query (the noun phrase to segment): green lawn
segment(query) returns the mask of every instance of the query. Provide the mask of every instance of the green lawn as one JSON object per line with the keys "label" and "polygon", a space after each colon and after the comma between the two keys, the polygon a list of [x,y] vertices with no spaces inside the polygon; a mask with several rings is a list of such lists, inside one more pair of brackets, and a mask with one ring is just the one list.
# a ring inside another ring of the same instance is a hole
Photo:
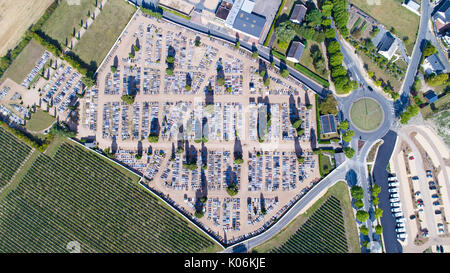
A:
{"label": "green lawn", "polygon": [[[437,112],[441,111],[445,109],[449,109],[450,105],[450,94],[446,94],[446,95],[442,97],[436,102],[434,104],[435,111]],[[431,105],[428,105],[421,109],[420,110],[420,111],[422,115],[425,119],[433,117],[433,111]]]}
{"label": "green lawn", "polygon": [[17,57],[3,75],[3,79],[9,78],[19,84],[21,84],[34,67],[44,52],[46,50],[38,43],[33,38]]}
{"label": "green lawn", "polygon": [[324,177],[334,169],[334,161],[333,159],[334,155],[323,152],[319,154],[319,169],[320,167],[321,176]]}
{"label": "green lawn", "polygon": [[136,8],[127,2],[122,0],[108,0],[101,13],[81,38],[74,48],[74,52],[87,64],[91,64],[91,62],[95,62],[95,66],[98,67],[101,63],[125,27],[136,10]]}
{"label": "green lawn", "polygon": [[321,207],[330,196],[333,196],[339,200],[341,205],[345,231],[345,235],[347,240],[348,248],[348,253],[359,253],[360,251],[359,239],[354,216],[353,214],[350,197],[348,193],[348,187],[346,183],[341,181],[329,188],[327,192],[313,204],[311,206],[305,213],[298,216],[274,237],[253,249],[260,253],[268,252],[284,244],[293,235],[299,230],[308,219],[311,216]]}
{"label": "green lawn", "polygon": [[350,110],[350,118],[352,123],[361,130],[367,131],[371,131],[379,127],[383,121],[384,115],[380,105],[374,100],[369,98],[363,98],[353,103],[353,104]]}
{"label": "green lawn", "polygon": [[66,44],[66,39],[69,43],[72,38],[73,30],[74,28],[78,31],[82,19],[84,23],[88,18],[88,11],[93,12],[95,8],[95,0],[77,0],[80,1],[80,5],[69,5],[67,1],[60,1],[60,3],[53,13],[51,17],[47,21],[43,27],[42,30],[48,35],[52,38],[57,40],[63,48]]}
{"label": "green lawn", "polygon": [[[301,58],[300,59],[300,64],[306,67],[310,70],[318,75],[323,78],[326,79],[328,78],[328,73],[320,73],[320,71],[317,71],[314,66],[313,63],[313,59],[311,56],[311,47],[314,45],[318,46],[321,52],[321,46],[317,43],[309,39],[308,44],[303,53]],[[325,72],[328,72],[326,69]],[[326,63],[325,66],[326,67],[327,67]]]}
{"label": "green lawn", "polygon": [[406,36],[408,39],[405,44],[408,54],[411,55],[417,35],[420,19],[421,18],[404,7],[401,6],[401,1],[391,0],[367,1],[369,0],[351,0],[350,2],[354,4],[361,9],[376,19],[380,23],[384,25],[389,29],[394,28],[397,35],[402,39]]}
{"label": "green lawn", "polygon": [[56,119],[43,110],[40,109],[33,113],[31,119],[26,122],[25,128],[30,131],[32,132],[36,132],[41,131],[47,128],[52,125],[52,124]]}
{"label": "green lawn", "polygon": [[0,252],[53,253],[66,253],[68,242],[75,241],[80,243],[82,252],[102,253],[131,252],[186,252],[217,251],[219,246],[151,194],[135,184],[132,179],[124,175],[115,167],[109,164],[96,153],[73,143],[62,143],[53,157],[40,153],[14,190],[9,192],[2,201],[0,209]]}

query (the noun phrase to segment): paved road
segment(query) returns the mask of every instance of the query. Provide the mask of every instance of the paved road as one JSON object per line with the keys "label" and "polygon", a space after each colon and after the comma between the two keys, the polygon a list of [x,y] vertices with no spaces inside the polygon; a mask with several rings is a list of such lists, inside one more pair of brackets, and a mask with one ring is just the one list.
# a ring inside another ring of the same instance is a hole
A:
{"label": "paved road", "polygon": [[379,208],[383,210],[383,215],[381,218],[381,223],[383,227],[383,234],[385,249],[387,253],[402,253],[402,246],[397,240],[395,229],[396,225],[395,219],[390,211],[390,194],[388,191],[388,183],[387,179],[388,175],[386,168],[388,164],[396,142],[397,136],[394,131],[389,131],[383,138],[384,143],[379,148],[373,171],[373,175],[374,183],[381,187],[381,191],[379,195]]}
{"label": "paved road", "polygon": [[397,112],[404,108],[403,106],[408,102],[409,98],[410,90],[414,82],[415,76],[419,66],[422,53],[421,47],[423,42],[426,38],[426,34],[428,29],[428,22],[431,15],[430,4],[428,0],[422,0],[421,5],[421,10],[420,23],[417,37],[416,41],[403,83],[401,90],[401,96],[399,100],[395,103]]}

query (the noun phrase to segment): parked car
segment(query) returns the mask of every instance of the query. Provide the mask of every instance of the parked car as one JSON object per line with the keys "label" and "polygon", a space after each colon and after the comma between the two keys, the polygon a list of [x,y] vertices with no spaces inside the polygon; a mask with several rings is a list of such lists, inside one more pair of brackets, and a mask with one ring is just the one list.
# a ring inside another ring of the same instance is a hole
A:
{"label": "parked car", "polygon": [[435,210],[435,214],[438,215],[442,214],[441,213],[441,211],[439,210]]}
{"label": "parked car", "polygon": [[415,159],[414,156],[410,156],[409,159],[410,160],[414,160]]}
{"label": "parked car", "polygon": [[429,186],[435,186],[435,182],[433,181],[429,181]]}
{"label": "parked car", "polygon": [[440,234],[444,234],[445,233],[444,229],[439,229],[438,232]]}
{"label": "parked car", "polygon": [[437,226],[438,228],[442,228],[445,226],[441,223],[438,223]]}
{"label": "parked car", "polygon": [[413,176],[412,179],[414,181],[418,181],[419,180],[418,176]]}
{"label": "parked car", "polygon": [[390,198],[390,202],[392,203],[393,202],[398,202],[401,200],[398,198]]}
{"label": "parked car", "polygon": [[418,199],[417,202],[417,204],[423,204],[423,200],[422,199]]}
{"label": "parked car", "polygon": [[400,212],[401,210],[401,208],[399,207],[393,207],[395,208],[391,208],[391,212]]}
{"label": "parked car", "polygon": [[399,202],[391,202],[391,207],[400,207],[401,203]]}
{"label": "parked car", "polygon": [[439,195],[437,194],[433,194],[431,197],[435,199],[439,198]]}
{"label": "parked car", "polygon": [[417,211],[420,213],[424,212],[423,211],[423,208],[421,208]]}
{"label": "parked car", "polygon": [[432,178],[433,177],[432,172],[431,170],[427,170],[426,173],[427,178]]}
{"label": "parked car", "polygon": [[388,183],[388,186],[391,187],[398,187],[399,185],[399,183],[397,182],[392,182]]}
{"label": "parked car", "polygon": [[410,219],[413,220],[416,218],[416,214],[415,216],[414,214],[410,216]]}
{"label": "parked car", "polygon": [[393,214],[394,217],[399,218],[403,218],[404,220],[404,216],[402,211],[398,212],[397,212]]}
{"label": "parked car", "polygon": [[417,205],[419,208],[423,208],[425,206],[423,205],[425,204],[421,203]]}
{"label": "parked car", "polygon": [[396,219],[397,224],[398,223],[404,223],[405,222],[405,218],[402,216],[398,217]]}
{"label": "parked car", "polygon": [[429,189],[432,190],[436,190],[437,189],[436,186],[430,186]]}
{"label": "parked car", "polygon": [[399,194],[397,193],[391,193],[390,196],[390,198],[399,198]]}
{"label": "parked car", "polygon": [[403,227],[398,227],[400,228],[396,228],[396,232],[404,232],[407,230]]}
{"label": "parked car", "polygon": [[439,206],[440,204],[440,202],[438,201],[436,201],[434,202],[433,203],[434,206]]}
{"label": "parked car", "polygon": [[415,194],[416,198],[417,197],[421,196],[421,192],[419,191],[418,190]]}
{"label": "parked car", "polygon": [[397,233],[397,238],[404,239],[405,239],[407,235],[406,234],[405,232],[399,232],[401,233]]}
{"label": "parked car", "polygon": [[395,193],[396,193],[400,190],[397,188],[390,188],[389,187],[388,192]]}
{"label": "parked car", "polygon": [[398,222],[396,226],[397,228],[404,227],[404,221],[402,222]]}

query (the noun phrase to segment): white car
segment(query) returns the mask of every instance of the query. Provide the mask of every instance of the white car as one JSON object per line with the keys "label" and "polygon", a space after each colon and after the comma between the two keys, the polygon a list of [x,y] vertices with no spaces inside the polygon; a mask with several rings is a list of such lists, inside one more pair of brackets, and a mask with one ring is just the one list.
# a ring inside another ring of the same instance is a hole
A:
{"label": "white car", "polygon": [[392,215],[395,217],[404,217],[403,212],[401,211],[399,212],[397,212]]}
{"label": "white car", "polygon": [[397,233],[397,238],[404,239],[407,237],[406,233],[404,232],[400,232],[402,233]]}
{"label": "white car", "polygon": [[390,188],[389,187],[388,192],[392,193],[396,193],[400,190],[397,188]]}
{"label": "white car", "polygon": [[390,196],[390,198],[399,198],[399,194],[397,193],[391,193]]}
{"label": "white car", "polygon": [[395,202],[399,202],[401,200],[398,198],[391,198],[390,201],[391,203]]}
{"label": "white car", "polygon": [[396,222],[399,223],[404,223],[405,222],[405,218],[404,217],[400,217],[396,219]]}
{"label": "white car", "polygon": [[443,230],[442,228],[438,230],[439,235],[440,234],[444,234],[445,233],[444,228]]}
{"label": "white car", "polygon": [[395,176],[391,176],[393,177],[388,177],[388,181],[390,182],[393,181],[397,181],[397,177]]}
{"label": "white car", "polygon": [[400,207],[401,203],[399,202],[391,202],[391,207]]}
{"label": "white car", "polygon": [[395,208],[391,208],[391,212],[394,212],[392,213],[397,212],[401,212],[401,208],[399,207],[393,207]]}
{"label": "white car", "polygon": [[397,228],[404,227],[404,223],[406,222],[402,221],[401,222],[397,222]]}
{"label": "white car", "polygon": [[401,233],[399,232],[404,232],[407,230],[403,227],[398,228],[394,229],[397,231],[395,232]]}
{"label": "white car", "polygon": [[392,182],[388,183],[388,186],[391,187],[398,187],[399,185],[399,183],[397,182]]}
{"label": "white car", "polygon": [[437,226],[438,228],[442,228],[445,226],[441,223],[438,223]]}

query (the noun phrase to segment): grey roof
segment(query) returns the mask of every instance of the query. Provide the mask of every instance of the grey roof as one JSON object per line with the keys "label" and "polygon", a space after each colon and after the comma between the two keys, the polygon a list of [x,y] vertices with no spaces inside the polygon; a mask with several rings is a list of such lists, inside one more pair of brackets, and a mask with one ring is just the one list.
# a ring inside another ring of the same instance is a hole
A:
{"label": "grey roof", "polygon": [[428,56],[425,60],[429,63],[433,71],[434,72],[443,71],[445,68],[441,62],[440,61],[436,54],[431,54],[433,55]]}
{"label": "grey roof", "polygon": [[390,47],[391,47],[395,40],[395,37],[394,37],[388,32],[387,31],[377,46],[379,52],[380,51],[389,51]]}
{"label": "grey roof", "polygon": [[254,13],[248,13],[244,11],[240,10],[236,17],[234,22],[233,24],[233,28],[237,30],[255,37],[259,38],[264,27],[266,22],[266,19],[262,16],[258,15]]}
{"label": "grey roof", "polygon": [[320,120],[321,124],[322,134],[335,133],[337,132],[336,128],[335,119],[333,115],[329,114],[328,115],[324,115],[320,116]]}
{"label": "grey roof", "polygon": [[307,8],[302,4],[295,4],[290,18],[291,21],[297,21],[301,24],[304,19],[306,14]]}
{"label": "grey roof", "polygon": [[299,61],[303,53],[304,49],[305,46],[300,42],[296,41],[293,41],[289,49],[287,56],[289,58],[294,58]]}

